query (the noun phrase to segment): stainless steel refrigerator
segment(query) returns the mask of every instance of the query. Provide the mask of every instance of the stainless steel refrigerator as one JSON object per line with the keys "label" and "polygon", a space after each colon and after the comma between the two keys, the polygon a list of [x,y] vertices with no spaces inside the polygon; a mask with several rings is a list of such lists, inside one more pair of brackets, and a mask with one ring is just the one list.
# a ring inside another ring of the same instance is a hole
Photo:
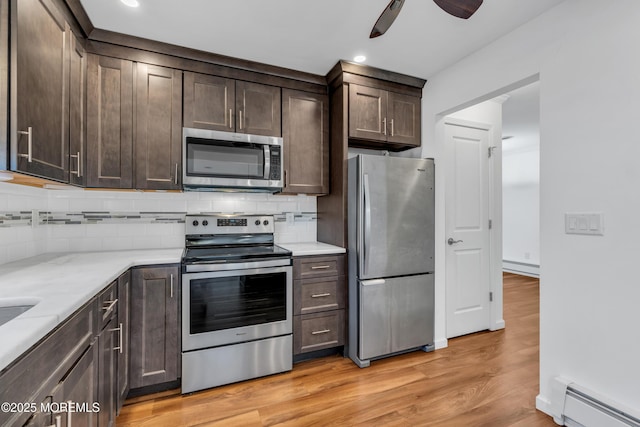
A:
{"label": "stainless steel refrigerator", "polygon": [[349,288],[349,336],[347,351],[350,358],[360,367],[369,366],[371,360],[419,348],[427,351],[433,348],[434,322],[434,164],[432,159],[416,159],[369,155],[359,155],[349,160],[348,172]]}

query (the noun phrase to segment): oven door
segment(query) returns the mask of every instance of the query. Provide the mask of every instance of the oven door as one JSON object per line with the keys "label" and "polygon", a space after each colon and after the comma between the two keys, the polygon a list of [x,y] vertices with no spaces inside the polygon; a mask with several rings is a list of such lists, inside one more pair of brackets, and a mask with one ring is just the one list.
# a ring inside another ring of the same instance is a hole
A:
{"label": "oven door", "polygon": [[292,333],[292,266],[282,266],[280,267],[254,268],[237,270],[190,273],[183,273],[182,278],[182,350],[187,351],[249,341]]}

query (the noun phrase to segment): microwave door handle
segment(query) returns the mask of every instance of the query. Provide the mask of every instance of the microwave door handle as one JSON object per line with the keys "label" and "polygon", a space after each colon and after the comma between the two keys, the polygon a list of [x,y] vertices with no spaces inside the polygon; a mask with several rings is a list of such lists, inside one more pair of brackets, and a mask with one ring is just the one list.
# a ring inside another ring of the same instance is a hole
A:
{"label": "microwave door handle", "polygon": [[271,164],[270,159],[270,146],[266,144],[262,147],[264,147],[264,179],[269,181],[270,175]]}

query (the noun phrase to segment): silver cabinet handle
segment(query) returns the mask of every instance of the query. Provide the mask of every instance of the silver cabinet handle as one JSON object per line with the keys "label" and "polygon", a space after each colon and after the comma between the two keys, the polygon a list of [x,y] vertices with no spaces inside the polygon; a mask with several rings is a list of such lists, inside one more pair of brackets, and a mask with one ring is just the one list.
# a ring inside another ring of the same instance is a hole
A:
{"label": "silver cabinet handle", "polygon": [[174,286],[174,276],[172,273],[170,276],[170,298],[173,298],[174,292],[173,290]]}
{"label": "silver cabinet handle", "polygon": [[77,170],[75,171],[70,171],[71,174],[75,174],[78,176],[76,177],[81,177],[80,155],[80,152],[77,152],[77,154],[74,154],[70,155],[70,158],[74,158],[77,159]]}
{"label": "silver cabinet handle", "polygon": [[312,293],[311,298],[319,298],[324,297],[331,296],[331,293],[323,293],[319,294],[313,294]]}
{"label": "silver cabinet handle", "polygon": [[386,135],[387,135],[387,121],[386,116],[383,120],[383,134]]}
{"label": "silver cabinet handle", "polygon": [[326,330],[314,331],[312,331],[311,334],[313,335],[317,335],[329,333],[332,330],[328,329],[324,329]]}
{"label": "silver cabinet handle", "polygon": [[239,110],[239,129],[242,130],[243,128],[243,110]]}
{"label": "silver cabinet handle", "polygon": [[107,301],[103,304],[109,304],[107,305],[102,307],[102,311],[103,310],[107,312],[111,311],[117,303],[118,301],[117,297],[115,300],[111,301]]}
{"label": "silver cabinet handle", "polygon": [[448,245],[453,245],[458,243],[462,243],[464,241],[462,240],[454,240],[453,238],[449,238],[447,241]]}
{"label": "silver cabinet handle", "polygon": [[27,158],[27,162],[32,162],[32,143],[33,135],[32,128],[33,127],[29,126],[26,131],[19,131],[16,133],[23,135],[27,135],[28,137],[28,149],[27,154],[18,154],[19,157]]}
{"label": "silver cabinet handle", "polygon": [[123,353],[123,324],[119,322],[119,327],[117,328],[113,328],[108,331],[113,332],[119,331],[119,338],[118,342],[119,342],[118,346],[113,348],[113,350],[119,350],[120,355],[121,354]]}
{"label": "silver cabinet handle", "polygon": [[55,419],[55,423],[47,427],[61,427],[61,422],[62,418],[61,415],[57,415],[54,419]]}
{"label": "silver cabinet handle", "polygon": [[178,163],[175,163],[175,167],[174,184],[177,185],[178,185]]}
{"label": "silver cabinet handle", "polygon": [[312,266],[311,269],[313,270],[326,269],[330,268],[330,265],[323,265],[321,266]]}
{"label": "silver cabinet handle", "polygon": [[233,109],[229,109],[229,125],[230,129],[233,129]]}
{"label": "silver cabinet handle", "polygon": [[394,119],[391,119],[390,123],[391,127],[391,131],[390,136],[394,136]]}

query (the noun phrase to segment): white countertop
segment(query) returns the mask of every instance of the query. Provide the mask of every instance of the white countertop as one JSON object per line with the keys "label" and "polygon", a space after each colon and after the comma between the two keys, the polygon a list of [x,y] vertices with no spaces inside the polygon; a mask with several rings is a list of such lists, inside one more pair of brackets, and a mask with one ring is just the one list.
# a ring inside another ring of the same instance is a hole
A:
{"label": "white countertop", "polygon": [[293,256],[303,256],[320,255],[337,254],[346,253],[346,249],[341,247],[336,246],[320,242],[304,242],[300,243],[278,243],[278,246],[290,250],[293,254]]}
{"label": "white countertop", "polygon": [[113,281],[133,266],[180,263],[183,248],[171,249],[93,252],[79,253],[49,253],[6,264],[0,266],[0,302],[11,300],[18,302],[20,298],[40,300],[34,307],[19,316],[0,326],[0,370],[3,369]]}

